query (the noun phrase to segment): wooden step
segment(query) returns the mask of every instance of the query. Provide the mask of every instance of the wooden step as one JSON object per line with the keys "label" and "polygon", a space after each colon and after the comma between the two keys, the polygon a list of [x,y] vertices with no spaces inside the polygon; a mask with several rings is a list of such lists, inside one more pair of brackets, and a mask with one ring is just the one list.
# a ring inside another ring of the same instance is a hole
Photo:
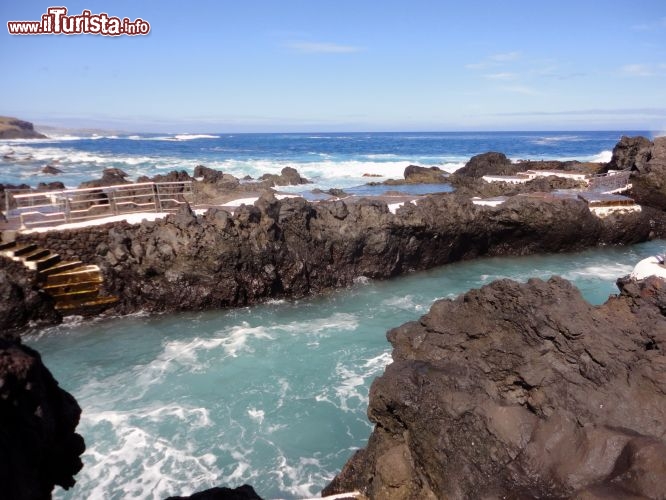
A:
{"label": "wooden step", "polygon": [[52,296],[83,290],[94,289],[92,288],[99,289],[103,281],[100,276],[100,279],[84,281],[74,283],[51,285],[45,285],[42,289]]}
{"label": "wooden step", "polygon": [[59,294],[53,294],[52,297],[56,300],[56,304],[60,303],[65,304],[72,302],[79,302],[82,300],[89,300],[97,298],[99,294],[100,290],[98,286],[94,287],[75,291],[70,291]]}
{"label": "wooden step", "polygon": [[33,251],[29,253],[20,256],[25,262],[32,261],[36,261],[41,259],[47,256],[51,253],[49,250],[42,248],[38,248]]}
{"label": "wooden step", "polygon": [[6,255],[12,258],[19,257],[23,255],[27,254],[37,249],[37,245],[33,244],[21,244],[14,247],[10,249],[4,251],[5,255]]}
{"label": "wooden step", "polygon": [[83,265],[73,270],[49,275],[46,279],[46,284],[51,285],[75,283],[83,281],[88,281],[98,279],[102,277],[99,267],[95,265]]}
{"label": "wooden step", "polygon": [[108,296],[106,297],[100,297],[90,300],[71,301],[67,303],[61,303],[63,304],[56,303],[55,308],[64,315],[70,315],[75,314],[86,315],[95,314],[108,307],[114,304],[119,300],[114,296]]}
{"label": "wooden step", "polygon": [[57,264],[62,260],[59,254],[50,253],[47,257],[31,262],[25,262],[26,266],[39,272],[51,267]]}
{"label": "wooden step", "polygon": [[40,270],[39,277],[43,279],[52,274],[56,274],[72,270],[83,266],[83,263],[80,261],[63,261],[53,266]]}
{"label": "wooden step", "polygon": [[17,246],[17,242],[15,241],[12,241],[8,242],[0,244],[0,252],[2,252],[13,249],[14,248]]}

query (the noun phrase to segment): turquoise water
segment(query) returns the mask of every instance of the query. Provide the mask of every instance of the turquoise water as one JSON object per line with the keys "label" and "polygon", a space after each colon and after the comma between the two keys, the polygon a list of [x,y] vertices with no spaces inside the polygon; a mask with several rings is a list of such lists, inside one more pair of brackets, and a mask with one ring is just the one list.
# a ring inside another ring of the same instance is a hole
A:
{"label": "turquoise water", "polygon": [[391,360],[386,330],[423,315],[435,299],[454,296],[502,277],[520,280],[557,274],[573,281],[589,301],[599,304],[616,291],[614,280],[629,273],[639,259],[663,251],[666,241],[656,241],[629,247],[600,249],[580,253],[516,258],[493,258],[452,265],[384,282],[370,282],[360,277],[356,286],[314,299],[274,302],[256,307],[226,311],[156,316],[141,315],[86,323],[73,322],[29,335],[26,342],[37,349],[62,386],[76,397],[84,411],[78,431],[86,438],[87,448],[77,486],[68,493],[58,489],[56,498],[162,498],[220,485],[252,484],[263,498],[301,498],[316,496],[356,449],[365,445],[372,428],[366,417],[368,386]]}

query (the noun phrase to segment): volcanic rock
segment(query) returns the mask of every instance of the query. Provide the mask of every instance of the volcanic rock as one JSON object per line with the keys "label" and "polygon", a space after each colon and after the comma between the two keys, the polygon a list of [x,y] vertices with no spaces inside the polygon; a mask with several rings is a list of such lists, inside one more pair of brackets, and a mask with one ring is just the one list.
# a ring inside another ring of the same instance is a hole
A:
{"label": "volcanic rock", "polygon": [[102,178],[94,180],[82,182],[79,187],[84,188],[98,187],[111,186],[121,184],[127,184],[131,182],[126,179],[129,175],[119,168],[105,168],[102,173]]}
{"label": "volcanic rock", "polygon": [[48,369],[44,366],[38,353],[17,341],[5,337],[0,339],[0,444],[0,497],[10,499],[50,499],[55,484],[67,489],[75,484],[74,476],[82,467],[80,456],[85,449],[84,440],[75,431],[82,411],[72,396],[60,388]]}
{"label": "volcanic rock", "polygon": [[263,195],[253,206],[240,206],[232,215],[218,208],[203,216],[196,216],[186,207],[179,213],[157,221],[133,225],[122,222],[73,230],[19,236],[19,242],[32,242],[73,259],[100,266],[105,275],[104,292],[120,298],[112,312],[122,314],[138,311],[179,311],[251,305],[272,298],[305,296],[352,284],[358,276],[381,279],[483,255],[523,255],[544,252],[573,251],[601,244],[633,243],[657,236],[666,225],[666,214],[656,211],[644,211],[616,218],[600,219],[591,214],[584,201],[572,200],[514,197],[498,207],[479,207],[456,195],[433,195],[420,199],[417,204],[407,203],[392,214],[385,203],[375,200],[329,201],[312,204],[300,198],[277,200],[271,193]]}
{"label": "volcanic rock", "polygon": [[[652,206],[666,211],[666,137],[659,137],[655,139],[647,153],[644,148],[639,150],[636,154],[633,164],[631,167],[633,171],[630,178],[633,187],[631,193],[632,197],[640,204]],[[636,141],[643,145],[644,141]],[[650,158],[645,162],[646,157]]]}
{"label": "volcanic rock", "polygon": [[286,167],[281,170],[281,175],[269,174],[265,174],[259,178],[261,180],[270,182],[270,186],[279,186],[298,185],[311,183],[309,180],[301,176],[296,169],[290,167]]}
{"label": "volcanic rock", "polygon": [[366,448],[357,452],[323,493],[330,494],[357,489],[374,499],[563,498],[666,498],[666,452],[666,282],[653,278],[642,282],[620,281],[621,294],[596,307],[587,303],[570,283],[556,276],[547,281],[532,279],[525,284],[503,279],[452,300],[438,300],[424,317],[387,332],[393,348],[393,362],[371,387],[368,414],[375,427]]}
{"label": "volcanic rock", "polygon": [[39,288],[35,273],[27,269],[20,263],[7,258],[0,256],[0,331],[6,335],[23,327],[29,323],[55,324],[61,322],[61,316],[54,308],[53,299]]}
{"label": "volcanic rock", "polygon": [[480,178],[486,175],[513,175],[518,172],[526,170],[525,168],[512,163],[510,159],[507,158],[505,154],[497,152],[488,152],[471,157],[465,166],[459,169],[455,172],[455,176],[462,177],[467,177]]}
{"label": "volcanic rock", "polygon": [[62,170],[50,164],[45,166],[41,169],[41,173],[51,175],[55,175],[59,174],[63,172]]}
{"label": "volcanic rock", "polygon": [[248,485],[244,485],[233,489],[224,487],[219,487],[213,488],[192,494],[191,496],[175,496],[167,498],[166,500],[262,500],[252,487]]}
{"label": "volcanic rock", "polygon": [[651,155],[652,142],[646,138],[641,136],[633,137],[622,136],[620,140],[613,149],[612,158],[608,165],[608,169],[623,170],[628,168],[641,171],[650,159]]}

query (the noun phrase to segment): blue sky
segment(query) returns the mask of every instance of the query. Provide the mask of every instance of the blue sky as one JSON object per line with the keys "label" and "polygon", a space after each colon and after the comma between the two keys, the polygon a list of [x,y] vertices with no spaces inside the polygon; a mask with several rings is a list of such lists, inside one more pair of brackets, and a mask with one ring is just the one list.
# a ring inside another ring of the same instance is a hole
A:
{"label": "blue sky", "polygon": [[110,128],[133,131],[180,132],[467,130],[666,130],[666,0],[649,0],[468,1],[259,0],[232,1],[96,0],[64,2],[71,15],[85,10],[133,19],[140,17],[152,24],[149,36],[107,37],[96,35],[11,36],[7,32],[6,21],[39,19],[53,3],[31,0],[0,3],[2,26],[0,37],[0,114],[17,116],[42,124]]}

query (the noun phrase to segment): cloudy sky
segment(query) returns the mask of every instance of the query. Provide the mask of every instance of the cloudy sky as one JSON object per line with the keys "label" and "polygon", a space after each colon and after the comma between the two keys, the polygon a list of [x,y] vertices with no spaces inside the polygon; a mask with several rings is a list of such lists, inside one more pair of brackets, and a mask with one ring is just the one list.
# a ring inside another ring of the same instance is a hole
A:
{"label": "cloudy sky", "polygon": [[135,131],[202,132],[484,130],[666,130],[666,0],[484,1],[245,0],[193,1],[152,0],[74,1],[61,3],[74,15],[86,10],[132,20],[140,18],[150,23],[151,31],[147,36],[53,35],[23,36],[9,35],[6,21],[39,20],[53,3],[34,0],[0,4],[3,29],[0,39],[0,114],[17,116],[42,124],[110,128]]}

